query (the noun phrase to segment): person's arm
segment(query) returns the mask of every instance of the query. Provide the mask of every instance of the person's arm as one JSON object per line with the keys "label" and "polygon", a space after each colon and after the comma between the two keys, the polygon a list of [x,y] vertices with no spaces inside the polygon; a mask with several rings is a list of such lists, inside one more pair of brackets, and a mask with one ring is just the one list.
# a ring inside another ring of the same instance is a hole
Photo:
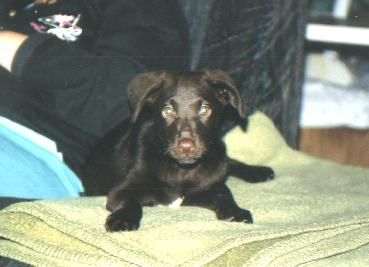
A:
{"label": "person's arm", "polygon": [[11,72],[11,66],[17,51],[22,44],[28,37],[28,36],[16,32],[8,31],[0,31],[0,66],[4,67],[6,69]]}
{"label": "person's arm", "polygon": [[77,43],[62,41],[51,35],[37,33],[30,35],[17,51],[11,66],[12,74],[43,99],[45,105],[60,116],[67,118],[69,123],[90,133],[101,136],[129,113],[126,92],[127,84],[137,73],[157,69],[175,69],[182,68],[181,64],[188,55],[184,35],[176,24],[177,14],[166,4],[168,0],[155,1],[139,0],[131,1],[111,0],[101,2],[101,10],[103,14],[96,32],[85,50]]}

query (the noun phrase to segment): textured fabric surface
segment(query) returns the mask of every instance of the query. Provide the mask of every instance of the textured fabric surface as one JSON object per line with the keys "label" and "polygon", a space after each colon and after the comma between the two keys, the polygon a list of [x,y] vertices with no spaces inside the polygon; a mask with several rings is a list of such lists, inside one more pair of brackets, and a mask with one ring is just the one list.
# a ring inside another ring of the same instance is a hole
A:
{"label": "textured fabric surface", "polygon": [[104,209],[105,198],[82,198],[77,200],[18,203],[0,212],[0,236],[9,240],[0,240],[0,255],[17,259],[34,265],[55,266],[125,266],[131,264],[139,266],[242,266],[295,266],[301,264],[312,266],[337,266],[337,263],[360,266],[369,266],[369,242],[369,170],[342,165],[307,156],[288,147],[269,119],[261,113],[257,113],[251,117],[248,133],[244,133],[239,129],[232,130],[225,138],[231,156],[253,164],[267,164],[275,169],[277,176],[274,181],[257,184],[247,184],[232,177],[228,183],[240,206],[251,210],[255,221],[253,225],[220,221],[216,220],[214,213],[204,209],[192,207],[182,207],[178,209],[163,207],[145,208],[141,227],[137,232],[107,233],[104,228],[104,221],[108,212]]}
{"label": "textured fabric surface", "polygon": [[256,110],[261,110],[271,117],[289,144],[296,148],[297,143],[301,96],[301,86],[303,67],[303,47],[305,26],[306,0],[282,0],[278,1],[262,0],[210,0],[204,1],[189,0],[185,1],[179,1],[182,5],[189,25],[190,41],[192,50],[191,69],[219,68],[229,73],[240,87],[246,104],[247,112],[251,113]]}

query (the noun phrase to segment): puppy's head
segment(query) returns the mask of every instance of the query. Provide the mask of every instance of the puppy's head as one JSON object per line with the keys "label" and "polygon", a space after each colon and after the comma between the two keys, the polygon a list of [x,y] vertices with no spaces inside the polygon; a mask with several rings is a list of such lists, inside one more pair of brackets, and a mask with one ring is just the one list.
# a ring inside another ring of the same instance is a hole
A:
{"label": "puppy's head", "polygon": [[223,72],[218,70],[210,70],[212,71],[194,72],[153,72],[138,75],[131,83],[128,89],[129,100],[133,110],[132,123],[136,122],[140,116],[144,113],[150,117],[154,122],[155,131],[161,143],[162,149],[172,158],[180,164],[193,164],[197,162],[207,153],[212,153],[213,146],[219,139],[219,135],[225,108],[230,107],[236,111],[242,119],[245,116],[241,99],[238,91],[231,78]]}

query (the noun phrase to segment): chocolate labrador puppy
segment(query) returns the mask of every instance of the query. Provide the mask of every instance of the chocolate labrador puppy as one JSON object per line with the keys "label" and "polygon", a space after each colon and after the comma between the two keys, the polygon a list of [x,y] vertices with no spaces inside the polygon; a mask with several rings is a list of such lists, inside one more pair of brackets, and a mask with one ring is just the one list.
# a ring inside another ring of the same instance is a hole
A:
{"label": "chocolate labrador puppy", "polygon": [[225,144],[221,141],[221,129],[227,109],[233,109],[241,119],[245,117],[239,92],[230,77],[220,70],[195,72],[169,72],[165,71],[140,74],[129,85],[128,94],[133,113],[131,119],[124,121],[109,133],[96,148],[87,162],[83,178],[87,194],[91,195],[108,194],[107,209],[111,212],[106,221],[106,231],[129,231],[138,229],[142,215],[142,206],[167,205],[172,204],[204,207],[214,211],[218,219],[238,222],[253,223],[250,211],[238,207],[229,189],[225,184],[227,176],[234,176],[249,182],[261,182],[275,178],[272,168],[261,166],[250,166],[227,157]]}

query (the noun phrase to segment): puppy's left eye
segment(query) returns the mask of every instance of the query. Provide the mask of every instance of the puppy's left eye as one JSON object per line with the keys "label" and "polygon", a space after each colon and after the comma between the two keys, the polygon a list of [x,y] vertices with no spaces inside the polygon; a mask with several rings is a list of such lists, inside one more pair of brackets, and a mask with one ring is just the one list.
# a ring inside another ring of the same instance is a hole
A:
{"label": "puppy's left eye", "polygon": [[211,114],[211,110],[210,106],[206,104],[202,104],[199,110],[198,114],[203,117],[209,116]]}

